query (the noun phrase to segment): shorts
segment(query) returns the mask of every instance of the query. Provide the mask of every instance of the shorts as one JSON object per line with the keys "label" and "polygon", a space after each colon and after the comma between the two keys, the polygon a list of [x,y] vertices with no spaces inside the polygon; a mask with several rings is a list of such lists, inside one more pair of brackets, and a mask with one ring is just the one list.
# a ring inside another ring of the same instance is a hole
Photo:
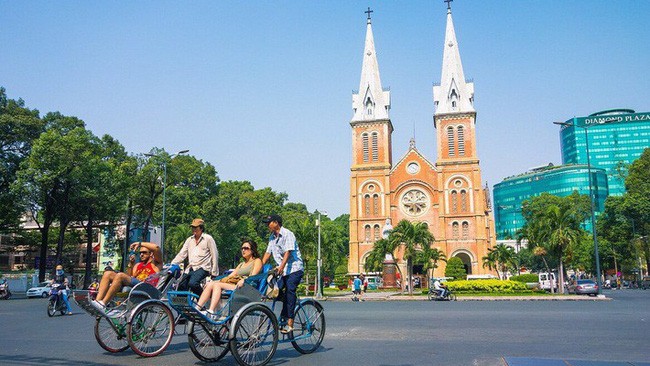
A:
{"label": "shorts", "polygon": [[360,289],[357,289],[353,290],[353,293],[358,295],[359,293],[360,295],[361,291]]}
{"label": "shorts", "polygon": [[131,277],[131,281],[130,286],[133,287],[140,283],[141,283],[141,281],[134,277]]}

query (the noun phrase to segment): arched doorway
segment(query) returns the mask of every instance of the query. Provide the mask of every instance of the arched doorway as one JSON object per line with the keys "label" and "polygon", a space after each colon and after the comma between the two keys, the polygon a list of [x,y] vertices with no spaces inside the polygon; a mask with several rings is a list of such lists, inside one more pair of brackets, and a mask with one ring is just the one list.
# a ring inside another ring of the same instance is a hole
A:
{"label": "arched doorway", "polygon": [[452,256],[460,258],[463,263],[463,265],[467,274],[470,275],[472,274],[472,262],[471,258],[469,254],[464,252],[459,252],[455,254]]}

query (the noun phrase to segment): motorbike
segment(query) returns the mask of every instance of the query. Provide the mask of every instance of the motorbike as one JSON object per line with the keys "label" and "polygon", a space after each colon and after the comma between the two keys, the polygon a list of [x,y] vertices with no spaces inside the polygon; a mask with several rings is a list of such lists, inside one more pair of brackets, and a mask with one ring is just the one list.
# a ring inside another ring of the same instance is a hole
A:
{"label": "motorbike", "polygon": [[428,300],[433,301],[456,301],[457,299],[456,295],[451,291],[452,290],[447,289],[445,296],[440,296],[440,294],[438,290],[436,290],[432,287],[430,287],[428,293]]}
{"label": "motorbike", "polygon": [[65,287],[61,284],[53,283],[50,292],[50,297],[48,302],[47,313],[49,317],[53,317],[56,313],[56,312],[60,312],[61,315],[65,315],[67,312],[67,308],[63,300],[62,295],[62,291],[67,291]]}
{"label": "motorbike", "polygon": [[8,283],[6,282],[4,282],[0,284],[0,299],[10,299],[12,295],[11,291],[9,290]]}

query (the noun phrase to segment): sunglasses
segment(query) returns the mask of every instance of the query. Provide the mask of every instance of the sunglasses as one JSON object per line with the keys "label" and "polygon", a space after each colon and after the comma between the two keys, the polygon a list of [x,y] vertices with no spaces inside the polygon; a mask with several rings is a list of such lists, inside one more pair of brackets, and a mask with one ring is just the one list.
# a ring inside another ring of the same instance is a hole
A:
{"label": "sunglasses", "polygon": [[251,250],[251,247],[241,247],[241,250]]}
{"label": "sunglasses", "polygon": [[140,255],[145,254],[149,254],[152,252],[146,251],[140,251],[139,253]]}

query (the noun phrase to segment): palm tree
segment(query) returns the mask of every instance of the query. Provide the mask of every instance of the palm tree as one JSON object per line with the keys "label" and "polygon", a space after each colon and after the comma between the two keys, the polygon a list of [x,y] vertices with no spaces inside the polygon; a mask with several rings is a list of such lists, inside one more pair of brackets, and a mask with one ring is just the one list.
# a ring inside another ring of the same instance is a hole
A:
{"label": "palm tree", "polygon": [[[413,262],[416,258],[418,251],[427,250],[424,248],[429,248],[435,239],[429,230],[428,225],[422,222],[418,222],[412,223],[407,220],[401,220],[391,232],[388,239],[391,245],[395,248],[403,245],[404,251],[403,259],[406,259],[407,265],[408,284],[412,283]],[[413,286],[409,284],[409,294],[412,296]]]}
{"label": "palm tree", "polygon": [[[549,267],[545,258],[547,254],[547,252],[545,248],[540,246],[536,246],[533,250],[533,254],[542,258],[543,261],[549,275],[550,276],[551,271]],[[554,287],[551,282],[550,290],[551,288],[551,293],[554,293],[555,291]]]}
{"label": "palm tree", "polygon": [[438,266],[438,261],[447,261],[446,255],[440,249],[436,248],[432,248],[429,246],[424,246],[421,251],[418,252],[416,258],[417,263],[423,264],[423,269],[428,272],[429,268],[433,272]]}
{"label": "palm tree", "polygon": [[391,244],[389,240],[385,239],[380,239],[375,242],[372,250],[366,258],[365,262],[364,267],[367,272],[377,272],[382,271],[383,267],[383,263],[387,254],[392,254],[395,248]]}
{"label": "palm tree", "polygon": [[559,283],[560,293],[564,293],[564,276],[563,257],[567,249],[571,246],[575,246],[578,242],[582,234],[582,230],[576,224],[575,215],[570,211],[566,211],[557,206],[550,206],[546,212],[545,222],[549,228],[547,232],[547,242],[551,250],[556,253],[559,261]]}
{"label": "palm tree", "polygon": [[499,268],[501,271],[499,278],[501,279],[505,279],[505,273],[507,269],[508,265],[512,264],[515,257],[515,253],[513,248],[504,244],[499,244],[494,247],[488,249],[488,254],[482,258],[483,260],[483,268],[488,267],[490,270],[495,269],[499,275]]}

